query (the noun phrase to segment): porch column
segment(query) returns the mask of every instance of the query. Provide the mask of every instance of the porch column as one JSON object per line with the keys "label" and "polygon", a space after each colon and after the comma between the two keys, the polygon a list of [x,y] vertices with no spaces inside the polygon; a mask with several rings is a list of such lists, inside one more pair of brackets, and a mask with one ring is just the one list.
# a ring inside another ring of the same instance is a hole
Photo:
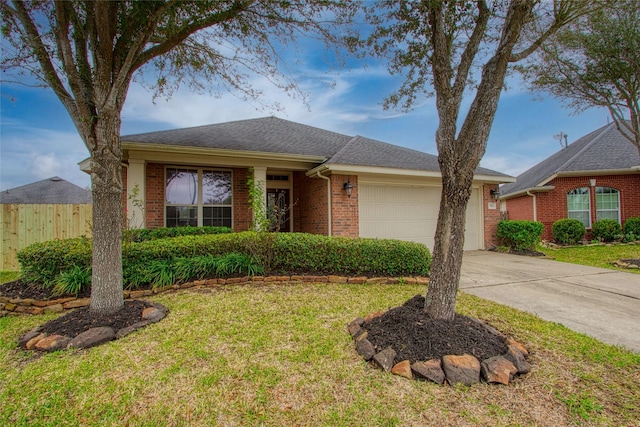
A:
{"label": "porch column", "polygon": [[145,228],[145,217],[146,195],[145,176],[146,164],[144,160],[136,159],[129,159],[129,164],[127,170],[127,192],[126,196],[127,200],[127,228]]}
{"label": "porch column", "polygon": [[[260,211],[266,214],[267,210],[266,189],[267,181],[266,172],[267,168],[263,166],[253,166],[253,172],[254,176],[253,177],[255,187],[261,190],[262,194],[262,198],[260,199],[261,207]],[[254,222],[255,220],[255,210],[252,214]]]}

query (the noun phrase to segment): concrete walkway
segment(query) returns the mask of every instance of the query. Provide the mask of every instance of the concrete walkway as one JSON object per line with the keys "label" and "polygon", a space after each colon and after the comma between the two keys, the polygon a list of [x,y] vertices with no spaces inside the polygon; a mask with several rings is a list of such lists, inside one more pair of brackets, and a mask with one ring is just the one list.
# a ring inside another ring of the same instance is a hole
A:
{"label": "concrete walkway", "polygon": [[559,323],[575,331],[587,334],[609,344],[620,345],[640,353],[640,275],[537,258],[484,251],[474,251],[464,253],[460,289],[467,293],[505,305],[535,314],[542,319]]}

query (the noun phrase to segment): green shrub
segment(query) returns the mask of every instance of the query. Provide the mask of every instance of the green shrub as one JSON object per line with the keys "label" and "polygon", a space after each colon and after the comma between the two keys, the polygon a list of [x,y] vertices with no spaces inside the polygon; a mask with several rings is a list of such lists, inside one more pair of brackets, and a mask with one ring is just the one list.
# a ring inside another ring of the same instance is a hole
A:
{"label": "green shrub", "polygon": [[67,271],[63,271],[58,277],[54,289],[54,293],[57,295],[73,295],[77,296],[81,291],[87,290],[90,288],[92,276],[91,268],[88,268],[79,266],[75,266]]}
{"label": "green shrub", "polygon": [[636,238],[640,238],[640,216],[635,217],[627,218],[624,224],[623,230],[625,235],[632,235]]}
{"label": "green shrub", "polygon": [[542,223],[534,221],[514,220],[503,220],[498,223],[497,232],[497,236],[500,240],[502,244],[507,246],[516,251],[530,250],[534,249],[536,244],[540,241],[544,227]]}
{"label": "green shrub", "polygon": [[[268,233],[242,232],[168,238],[128,244],[123,254],[123,278],[126,288],[135,288],[149,284],[162,287],[172,281],[186,281],[213,275],[219,277],[231,274],[261,274],[272,270],[291,273],[332,274],[382,276],[428,275],[431,257],[428,249],[422,244],[393,240],[333,237],[300,233]],[[70,239],[66,241],[54,241],[28,246],[17,255],[28,281],[41,284],[54,283],[59,275],[76,267],[89,270],[91,266],[91,241],[87,239]],[[229,255],[218,260],[222,255]]]}
{"label": "green shrub", "polygon": [[554,222],[552,226],[552,234],[556,242],[563,244],[574,244],[581,240],[586,232],[584,225],[578,219],[561,219]]}
{"label": "green shrub", "polygon": [[17,252],[17,258],[21,266],[22,276],[26,282],[37,283],[47,286],[54,286],[58,277],[62,272],[71,270],[77,266],[83,269],[87,269],[91,267],[92,252],[92,245],[91,240],[84,237],[79,238],[56,240],[33,244]]}
{"label": "green shrub", "polygon": [[225,227],[205,226],[201,227],[188,226],[184,227],[166,227],[147,229],[129,229],[123,231],[123,241],[134,242],[140,242],[165,238],[192,235],[216,234],[231,233],[232,229]]}
{"label": "green shrub", "polygon": [[594,223],[591,230],[592,237],[597,240],[607,242],[611,242],[617,239],[621,236],[622,232],[622,228],[618,222],[612,219],[602,219]]}

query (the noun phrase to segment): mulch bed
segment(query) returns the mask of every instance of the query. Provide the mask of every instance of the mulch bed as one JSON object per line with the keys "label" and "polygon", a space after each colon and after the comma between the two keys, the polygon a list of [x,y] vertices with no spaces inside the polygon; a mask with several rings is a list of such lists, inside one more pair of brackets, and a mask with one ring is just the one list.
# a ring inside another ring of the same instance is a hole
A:
{"label": "mulch bed", "polygon": [[637,266],[640,267],[640,258],[636,259],[622,259],[621,261],[628,264],[632,264]]}
{"label": "mulch bed", "polygon": [[125,301],[123,309],[114,314],[106,316],[98,316],[89,312],[89,307],[85,307],[74,310],[44,324],[41,331],[51,335],[57,334],[73,338],[80,334],[92,328],[108,326],[116,331],[142,321],[142,311],[152,304],[139,300],[132,300],[130,301]]}
{"label": "mulch bed", "polygon": [[462,315],[456,315],[453,321],[434,320],[425,315],[424,310],[425,297],[420,295],[416,295],[401,306],[390,309],[382,315],[365,323],[363,327],[368,333],[367,338],[376,348],[384,349],[391,345],[396,352],[396,361],[408,360],[412,363],[441,357],[452,354],[460,355],[465,354],[470,354],[480,360],[503,354],[507,351],[504,338],[491,333],[478,321]]}
{"label": "mulch bed", "polygon": [[[46,288],[19,280],[0,284],[0,295],[10,298],[30,299],[41,300],[50,300],[60,298],[60,296],[55,294],[52,288]],[[89,291],[84,291],[77,296],[80,298],[89,297]]]}

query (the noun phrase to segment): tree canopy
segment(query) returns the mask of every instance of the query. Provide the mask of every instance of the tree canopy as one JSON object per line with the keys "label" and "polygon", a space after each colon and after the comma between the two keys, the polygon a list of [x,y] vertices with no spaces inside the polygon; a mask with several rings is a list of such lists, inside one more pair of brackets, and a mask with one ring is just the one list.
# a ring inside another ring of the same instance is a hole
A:
{"label": "tree canopy", "polygon": [[[123,307],[122,282],[121,236],[123,223],[122,194],[122,152],[120,139],[121,113],[132,79],[144,77],[159,94],[170,94],[180,84],[186,82],[196,89],[231,90],[247,97],[258,96],[249,83],[248,73],[258,73],[285,90],[295,89],[295,81],[282,70],[282,59],[278,53],[285,46],[294,45],[301,36],[317,37],[336,47],[345,31],[341,24],[348,23],[356,5],[345,1],[206,0],[199,1],[35,1],[1,0],[3,53],[0,65],[6,79],[24,83],[26,72],[44,86],[52,89],[67,110],[91,156],[91,172],[94,209],[91,311],[97,314],[114,313]],[[19,74],[7,78],[14,70]]]}
{"label": "tree canopy", "polygon": [[611,3],[607,8],[597,10],[577,20],[554,35],[533,59],[533,63],[524,69],[533,90],[541,90],[549,92],[562,100],[578,112],[591,107],[606,107],[622,134],[640,149],[640,0],[624,0]]}

